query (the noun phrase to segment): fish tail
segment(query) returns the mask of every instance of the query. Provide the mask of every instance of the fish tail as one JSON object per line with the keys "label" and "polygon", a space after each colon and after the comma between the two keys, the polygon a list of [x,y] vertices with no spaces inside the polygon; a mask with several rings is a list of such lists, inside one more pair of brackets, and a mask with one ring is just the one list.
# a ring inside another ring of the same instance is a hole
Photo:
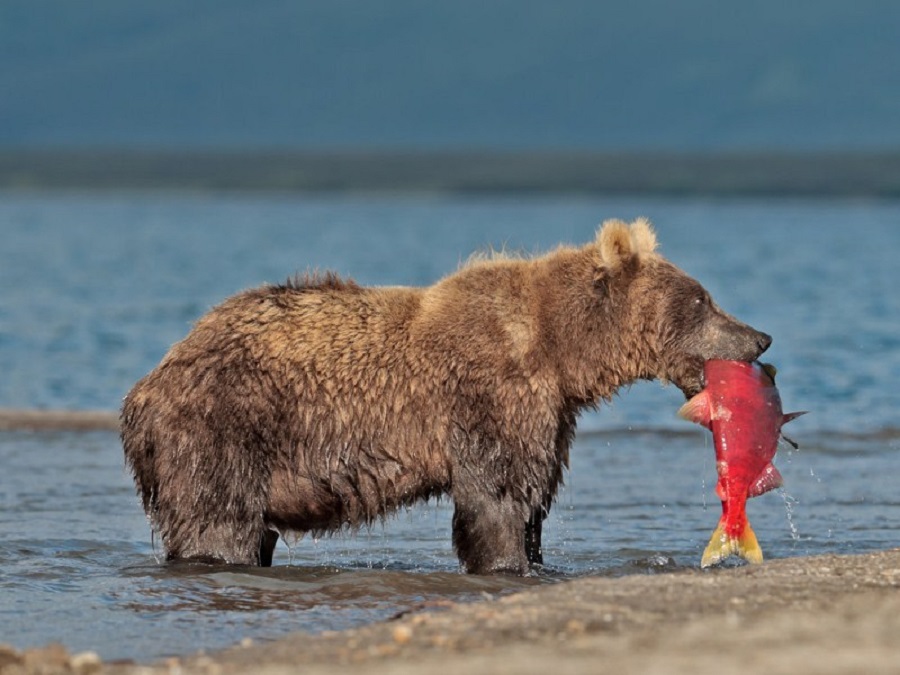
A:
{"label": "fish tail", "polygon": [[738,537],[732,537],[725,533],[724,522],[721,521],[713,533],[701,559],[701,569],[720,563],[731,555],[736,555],[751,563],[762,563],[763,555],[754,532],[747,522],[743,531]]}
{"label": "fish tail", "polygon": [[737,549],[735,553],[750,563],[758,564],[763,562],[763,554],[753,530],[747,521],[743,532],[737,540]]}

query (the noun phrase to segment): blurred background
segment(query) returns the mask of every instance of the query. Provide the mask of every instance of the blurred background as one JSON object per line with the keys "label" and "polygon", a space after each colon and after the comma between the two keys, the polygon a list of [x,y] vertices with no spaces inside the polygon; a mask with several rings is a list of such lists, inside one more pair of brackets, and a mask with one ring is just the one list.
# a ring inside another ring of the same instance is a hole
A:
{"label": "blurred background", "polygon": [[[368,284],[430,284],[473,252],[493,245],[537,253],[561,242],[587,242],[603,218],[651,216],[669,257],[709,286],[724,307],[776,335],[772,358],[787,350],[851,348],[842,358],[822,357],[842,378],[877,361],[853,349],[861,327],[894,331],[894,230],[900,177],[900,4],[887,0],[724,3],[706,0],[420,2],[416,0],[267,0],[131,1],[6,0],[0,7],[0,265],[0,406],[116,410],[122,395],[206,309],[237,290],[312,268],[330,268]],[[880,304],[874,314],[847,321],[862,301],[837,309],[846,295]],[[804,315],[804,325],[777,318]],[[749,259],[738,275],[734,260]]]}
{"label": "blurred background", "polygon": [[201,0],[196,2],[112,0],[78,3],[61,0],[5,0],[0,11],[0,186],[161,186],[185,188],[521,190],[899,194],[900,190],[900,40],[900,5],[889,0],[723,3],[712,0],[559,1],[505,0],[430,3],[417,1]]}

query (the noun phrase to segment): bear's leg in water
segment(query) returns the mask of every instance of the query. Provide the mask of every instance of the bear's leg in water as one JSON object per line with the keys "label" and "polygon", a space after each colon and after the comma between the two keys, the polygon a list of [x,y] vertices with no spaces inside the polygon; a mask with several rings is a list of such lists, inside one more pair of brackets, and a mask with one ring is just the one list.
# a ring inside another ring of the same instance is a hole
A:
{"label": "bear's leg in water", "polygon": [[523,536],[523,524],[526,520],[527,507],[507,496],[497,497],[477,494],[468,494],[463,496],[454,495],[455,507],[453,519],[453,544],[460,561],[468,573],[481,574],[504,573],[522,575],[528,571],[528,559],[526,555]]}
{"label": "bear's leg in water", "polygon": [[268,529],[263,532],[260,540],[259,557],[259,565],[265,567],[270,567],[272,564],[275,547],[279,538],[279,534],[273,530]]}

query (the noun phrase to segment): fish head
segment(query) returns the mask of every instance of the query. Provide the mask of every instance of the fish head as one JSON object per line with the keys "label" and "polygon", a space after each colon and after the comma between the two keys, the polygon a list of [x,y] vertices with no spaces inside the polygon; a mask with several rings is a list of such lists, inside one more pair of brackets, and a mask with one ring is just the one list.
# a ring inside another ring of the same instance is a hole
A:
{"label": "fish head", "polygon": [[[708,387],[714,389],[716,398],[724,400],[764,401],[776,416],[781,415],[781,401],[774,379],[776,371],[774,366],[756,361],[751,362],[734,360],[711,359],[704,364],[704,375]],[[777,422],[781,424],[780,417]]]}
{"label": "fish head", "polygon": [[773,380],[774,367],[767,364],[733,360],[709,359],[703,365],[704,390],[691,398],[678,412],[681,417],[710,428],[714,420],[729,422],[731,419],[732,404],[743,408],[752,401],[764,406],[763,410],[770,411],[772,424],[781,424],[781,407],[780,398]]}

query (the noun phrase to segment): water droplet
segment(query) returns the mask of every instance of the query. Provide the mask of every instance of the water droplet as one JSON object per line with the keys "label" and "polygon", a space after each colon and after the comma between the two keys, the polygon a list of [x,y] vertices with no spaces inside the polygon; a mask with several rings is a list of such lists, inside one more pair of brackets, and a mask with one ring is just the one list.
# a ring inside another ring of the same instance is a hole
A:
{"label": "water droplet", "polygon": [[294,550],[297,545],[303,538],[305,533],[288,530],[279,529],[275,529],[284,543],[288,550],[288,565],[292,567],[294,560]]}
{"label": "water droplet", "polygon": [[787,491],[783,488],[779,488],[778,491],[784,501],[786,516],[792,538],[795,542],[800,540],[800,536],[797,528],[793,520],[794,509],[794,505],[797,504],[797,500],[787,493]]}

